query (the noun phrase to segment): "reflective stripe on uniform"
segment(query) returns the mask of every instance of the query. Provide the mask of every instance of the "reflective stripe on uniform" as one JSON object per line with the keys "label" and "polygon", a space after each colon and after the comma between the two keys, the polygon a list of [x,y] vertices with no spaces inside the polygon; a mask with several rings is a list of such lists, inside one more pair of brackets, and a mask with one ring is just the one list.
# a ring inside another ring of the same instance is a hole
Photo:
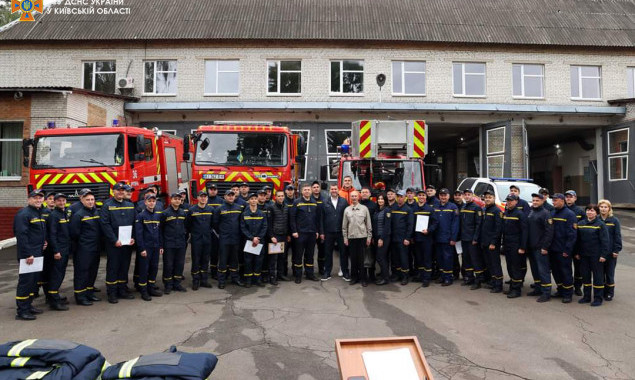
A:
{"label": "reflective stripe on uniform", "polygon": [[136,358],[128,361],[123,364],[119,372],[119,378],[127,378],[131,377],[132,368],[136,363],[139,359],[139,357]]}
{"label": "reflective stripe on uniform", "polygon": [[7,355],[7,356],[12,357],[19,357],[22,350],[36,342],[37,339],[29,339],[21,342],[12,347],[9,351]]}
{"label": "reflective stripe on uniform", "polygon": [[30,358],[31,357],[19,357],[12,360],[10,366],[13,367],[23,367]]}
{"label": "reflective stripe on uniform", "polygon": [[38,371],[33,373],[26,378],[28,380],[39,379],[43,379],[48,373],[52,371],[53,370],[48,370],[50,371]]}

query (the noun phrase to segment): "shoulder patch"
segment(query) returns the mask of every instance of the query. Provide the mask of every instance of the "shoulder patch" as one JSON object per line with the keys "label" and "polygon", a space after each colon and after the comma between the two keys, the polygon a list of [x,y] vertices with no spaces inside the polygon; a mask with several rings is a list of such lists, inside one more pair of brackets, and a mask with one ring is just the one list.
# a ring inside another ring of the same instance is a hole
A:
{"label": "shoulder patch", "polygon": [[391,217],[391,213],[389,212],[387,212],[386,215],[387,218],[390,218]]}
{"label": "shoulder patch", "polygon": [[553,220],[554,219],[551,218],[547,219],[547,220],[549,224],[553,224]]}
{"label": "shoulder patch", "polygon": [[477,211],[477,213],[479,217],[482,216],[482,211]]}
{"label": "shoulder patch", "polygon": [[500,218],[503,218],[504,217],[504,213],[502,212],[499,213]]}
{"label": "shoulder patch", "polygon": [[573,226],[574,229],[577,229],[578,227],[577,223],[574,223]]}

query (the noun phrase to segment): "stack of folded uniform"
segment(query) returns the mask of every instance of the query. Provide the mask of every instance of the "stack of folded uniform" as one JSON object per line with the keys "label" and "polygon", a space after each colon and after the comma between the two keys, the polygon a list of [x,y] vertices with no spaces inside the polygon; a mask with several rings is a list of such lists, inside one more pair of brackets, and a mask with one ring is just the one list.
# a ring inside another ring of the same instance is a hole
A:
{"label": "stack of folded uniform", "polygon": [[104,367],[105,359],[100,352],[90,347],[71,342],[60,340],[36,339],[11,342],[0,345],[0,379],[34,379],[57,380],[94,380],[98,378]]}
{"label": "stack of folded uniform", "polygon": [[216,366],[218,360],[215,355],[207,353],[194,353],[178,352],[174,346],[167,352],[146,355],[124,362],[119,363],[106,368],[102,374],[102,380],[129,379],[158,380],[200,380],[207,379]]}

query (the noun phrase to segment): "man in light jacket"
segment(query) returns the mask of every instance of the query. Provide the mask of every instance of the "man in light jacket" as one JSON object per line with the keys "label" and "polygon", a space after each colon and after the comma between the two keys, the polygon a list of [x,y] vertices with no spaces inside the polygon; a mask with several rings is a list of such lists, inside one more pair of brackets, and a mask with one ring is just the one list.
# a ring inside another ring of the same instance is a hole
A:
{"label": "man in light jacket", "polygon": [[359,194],[356,190],[350,193],[351,205],[345,208],[342,226],[342,232],[344,240],[344,245],[348,247],[351,264],[351,280],[350,284],[353,285],[361,281],[363,287],[367,286],[368,282],[367,274],[363,267],[364,251],[365,247],[370,246],[372,235],[372,223],[370,214],[367,207],[359,203]]}

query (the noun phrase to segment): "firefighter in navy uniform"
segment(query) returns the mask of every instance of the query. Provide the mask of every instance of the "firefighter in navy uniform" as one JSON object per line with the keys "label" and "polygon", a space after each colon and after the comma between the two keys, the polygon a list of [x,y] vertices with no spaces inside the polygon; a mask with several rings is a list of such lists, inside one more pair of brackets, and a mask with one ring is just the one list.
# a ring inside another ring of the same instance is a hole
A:
{"label": "firefighter in navy uniform", "polygon": [[428,216],[428,227],[424,230],[414,232],[414,240],[416,260],[419,279],[423,287],[428,287],[431,281],[432,269],[432,260],[434,240],[434,234],[438,226],[438,223],[434,207],[427,203],[426,194],[424,190],[418,190],[416,194],[418,202],[411,206],[415,218],[413,224],[416,230],[416,219],[420,216]]}
{"label": "firefighter in navy uniform", "polygon": [[[211,242],[210,263],[210,267],[209,271],[211,279],[217,279],[218,269],[219,245],[218,236],[216,231],[212,230]],[[223,198],[218,195],[218,190],[216,184],[212,183],[208,183],[207,187],[208,199],[207,204],[214,209],[220,207],[224,202]]]}
{"label": "firefighter in navy uniform", "polygon": [[247,242],[255,247],[259,244],[263,245],[259,254],[255,254],[247,252],[243,252],[244,256],[245,270],[245,287],[249,287],[253,284],[261,287],[265,286],[262,280],[261,272],[263,263],[263,257],[268,253],[265,249],[266,242],[268,215],[263,211],[264,203],[259,205],[259,198],[264,197],[267,193],[251,193],[248,198],[248,206],[240,216],[240,229]]}
{"label": "firefighter in navy uniform", "polygon": [[[289,281],[288,275],[289,261],[289,252],[293,252],[295,249],[295,243],[294,238],[290,236],[290,241],[285,247],[285,251],[283,254],[283,264],[282,268],[278,267],[278,280],[285,281]],[[290,210],[293,206],[296,198],[294,185],[289,184],[285,188],[285,194],[284,203],[287,207],[288,211],[288,214],[290,214]],[[290,232],[290,221],[288,221],[288,227]],[[293,254],[290,255],[293,257]]]}
{"label": "firefighter in navy uniform", "polygon": [[[107,264],[106,281],[108,297],[108,301],[112,303],[117,303],[117,298],[132,299],[135,297],[129,291],[127,287],[128,276],[131,256],[131,249],[135,239],[131,238],[130,245],[123,245],[119,238],[119,227],[133,227],[136,215],[134,205],[130,202],[124,199],[125,184],[121,183],[116,183],[113,187],[113,197],[105,202],[99,212],[102,231],[106,239]],[[130,236],[134,236],[134,232]]]}
{"label": "firefighter in navy uniform", "polygon": [[609,237],[608,230],[606,226],[599,217],[599,210],[598,206],[594,204],[590,204],[585,208],[586,218],[578,222],[578,246],[576,259],[580,260],[580,272],[583,278],[584,293],[582,298],[578,301],[580,304],[589,303],[593,306],[599,306],[603,304],[604,288],[604,264],[608,255],[611,254],[609,244]]}
{"label": "firefighter in navy uniform", "polygon": [[322,233],[321,208],[311,196],[311,189],[310,185],[306,184],[302,187],[302,196],[294,201],[294,205],[290,210],[290,229],[295,241],[295,250],[293,253],[293,271],[296,284],[301,284],[303,263],[305,275],[308,280],[315,281],[319,281],[314,272],[314,252],[316,240]]}
{"label": "firefighter in navy uniform", "polygon": [[549,255],[549,248],[551,245],[554,233],[553,220],[550,212],[543,207],[544,197],[541,193],[534,193],[532,196],[532,207],[528,219],[528,226],[529,230],[528,241],[528,250],[527,254],[530,264],[535,286],[533,291],[527,294],[530,296],[540,296],[536,302],[546,302],[550,300],[551,294],[551,275]]}
{"label": "firefighter in navy uniform", "polygon": [[435,213],[439,224],[435,236],[435,246],[437,255],[437,259],[441,272],[442,286],[448,286],[452,285],[454,279],[453,274],[455,251],[455,246],[459,236],[459,232],[460,220],[458,207],[453,203],[449,201],[449,191],[446,187],[439,190],[440,203],[435,209]]}
{"label": "firefighter in navy uniform", "polygon": [[240,232],[240,217],[243,211],[242,207],[233,200],[239,199],[238,195],[231,190],[226,190],[224,198],[224,202],[220,207],[215,210],[213,227],[218,231],[220,244],[219,251],[218,286],[221,290],[226,287],[227,271],[229,267],[231,282],[239,286],[245,286],[239,276],[239,262],[238,258],[239,252],[243,250],[240,246],[242,239]]}
{"label": "firefighter in navy uniform", "polygon": [[495,194],[491,191],[487,190],[483,193],[485,204],[483,215],[483,219],[481,223],[479,240],[482,252],[484,253],[486,265],[490,273],[491,277],[490,286],[491,288],[490,293],[501,293],[503,284],[503,275],[500,257],[501,238],[503,222],[503,214],[495,203]]}
{"label": "firefighter in navy uniform", "polygon": [[[156,197],[156,202],[155,211],[162,211],[164,208],[164,204],[159,198],[157,187],[151,186],[144,190],[143,196],[137,201],[135,208],[138,215],[140,213],[146,209],[145,198],[146,194],[152,194]],[[124,191],[126,189],[128,185],[124,185]]]}
{"label": "firefighter in navy uniform", "polygon": [[[35,298],[39,297],[39,288],[41,287],[46,297],[48,293],[48,276],[50,272],[51,268],[53,264],[53,254],[50,245],[47,246],[43,253],[44,259],[43,267],[43,271],[39,273],[39,277],[37,282],[38,288],[35,294]],[[45,194],[45,199],[42,206],[42,218],[47,222],[50,214],[55,208],[54,198],[55,194],[54,192],[49,192]],[[46,240],[48,241],[48,230]]]}
{"label": "firefighter in navy uniform", "polygon": [[622,247],[621,227],[619,219],[613,215],[612,203],[604,198],[598,202],[598,207],[600,211],[600,217],[607,227],[609,238],[609,244],[610,252],[604,264],[605,284],[604,299],[607,301],[612,301],[614,296],[615,284],[615,272],[616,262]]}
{"label": "firefighter in navy uniform", "polygon": [[531,207],[528,202],[521,198],[520,195],[520,189],[517,185],[513,184],[512,184],[509,189],[510,189],[510,194],[511,194],[515,195],[518,199],[516,207],[518,210],[522,211],[526,218],[528,216],[530,211]]}
{"label": "firefighter in navy uniform", "polygon": [[[283,243],[285,246],[285,251],[287,251],[287,247],[290,243],[289,228],[289,209],[285,202],[285,193],[279,190],[275,195],[276,200],[270,210],[270,219],[268,225],[268,233],[269,241],[273,244]],[[278,253],[269,258],[269,271],[270,281],[272,285],[278,285],[277,281],[280,276],[284,266],[286,265],[286,259],[283,253]]]}
{"label": "firefighter in navy uniform", "polygon": [[144,301],[151,301],[153,297],[159,297],[163,295],[156,285],[160,255],[163,255],[163,240],[161,232],[161,216],[162,212],[155,209],[157,203],[156,194],[152,192],[148,192],[145,196],[145,209],[138,214],[136,219],[135,232],[136,239],[139,255],[139,290]]}
{"label": "firefighter in navy uniform", "polygon": [[576,216],[570,209],[566,207],[564,194],[557,193],[552,196],[554,209],[551,213],[554,224],[554,236],[549,251],[552,274],[557,286],[557,291],[554,296],[562,299],[563,304],[572,302],[573,287],[573,282],[572,263],[574,247],[577,239],[577,221]]}
{"label": "firefighter in navy uniform", "polygon": [[170,294],[172,290],[182,292],[186,292],[186,290],[181,284],[183,277],[187,241],[188,237],[186,226],[187,212],[180,207],[182,201],[182,197],[180,193],[173,193],[170,198],[170,206],[162,212],[160,226],[162,230],[163,244],[163,270],[164,294]]}
{"label": "firefighter in navy uniform", "polygon": [[507,297],[512,298],[520,297],[524,273],[522,268],[526,268],[526,251],[528,236],[528,229],[527,218],[524,213],[516,207],[519,199],[515,194],[509,194],[506,198],[506,209],[504,216],[502,233],[503,241],[503,250],[506,260],[508,273],[511,279],[510,288]]}
{"label": "firefighter in navy uniform", "polygon": [[187,214],[186,225],[191,238],[191,262],[192,288],[195,292],[200,286],[208,288],[212,287],[208,280],[207,271],[209,268],[209,264],[211,248],[212,231],[214,214],[217,211],[207,204],[208,200],[208,193],[202,189],[198,194],[196,205],[192,206]]}
{"label": "firefighter in navy uniform", "polygon": [[[573,190],[567,190],[565,193],[565,201],[567,208],[574,212],[578,223],[585,219],[585,214],[584,210],[580,207],[576,205],[577,197],[577,193]],[[575,295],[580,296],[582,295],[582,275],[580,271],[580,260],[575,258],[578,254],[576,247],[574,247],[575,251],[573,253],[573,261],[574,291]]]}
{"label": "firefighter in navy uniform", "polygon": [[185,211],[187,214],[191,206],[189,202],[187,200],[188,193],[186,189],[182,189],[177,193],[179,194],[181,198],[181,202],[179,207]]}
{"label": "firefighter in navy uniform", "polygon": [[[43,253],[47,246],[46,235],[46,223],[42,216],[42,204],[44,200],[44,195],[40,189],[30,191],[28,199],[28,205],[20,210],[14,218],[13,227],[14,234],[17,240],[17,257],[18,261],[24,259],[28,265],[33,265],[34,259],[42,257]],[[33,297],[37,289],[37,283],[40,272],[27,273],[19,274],[18,283],[16,291],[16,302],[17,310],[15,319],[20,320],[36,320],[35,314],[41,314],[42,311],[33,307],[32,304]]]}
{"label": "firefighter in navy uniform", "polygon": [[100,215],[95,205],[95,197],[89,189],[83,189],[80,193],[80,200],[82,204],[82,208],[73,214],[70,221],[70,235],[73,241],[77,241],[77,246],[73,254],[74,282],[74,292],[77,305],[88,306],[92,305],[94,301],[101,301],[98,297],[94,296],[94,285],[97,274],[99,263],[101,247],[101,241],[103,230],[100,221]]}
{"label": "firefighter in navy uniform", "polygon": [[[259,281],[269,282],[269,263],[268,246],[267,242],[269,241],[268,230],[265,231],[265,235],[264,242],[262,250],[262,254],[264,254],[261,259],[261,270],[258,271],[260,277]],[[260,211],[264,214],[268,224],[270,224],[271,213],[271,209],[272,205],[268,199],[267,201],[267,185],[257,192],[257,206]],[[248,256],[244,256],[245,258]]]}
{"label": "firefighter in navy uniform", "polygon": [[[321,190],[321,186],[319,181],[313,181],[311,187],[311,196],[313,200],[317,203],[318,207],[318,212],[320,213],[322,222],[324,219],[324,201],[326,201],[326,197],[323,197]],[[325,236],[321,236],[316,239],[317,253],[317,258],[318,272],[321,276],[324,272],[325,263],[326,259],[325,246]],[[346,268],[348,272],[348,259],[345,260],[341,260],[346,262]]]}
{"label": "firefighter in navy uniform", "polygon": [[391,233],[392,231],[390,252],[391,270],[392,274],[390,278],[393,281],[401,280],[401,285],[407,285],[409,281],[409,249],[414,229],[414,216],[411,207],[406,204],[406,190],[398,190],[396,201],[391,207]]}
{"label": "firefighter in navy uniform", "polygon": [[546,188],[541,188],[538,193],[544,196],[544,202],[543,206],[547,211],[551,213],[554,209],[554,206],[548,202],[550,198],[550,194],[548,189]]}
{"label": "firefighter in navy uniform", "polygon": [[[460,237],[462,248],[462,260],[464,272],[464,282],[460,285],[476,285],[475,289],[479,289],[483,280],[483,261],[480,257],[480,249],[478,242],[482,217],[482,209],[473,200],[474,195],[471,189],[465,189],[463,192],[465,204],[460,209]],[[473,258],[479,260],[478,271],[479,278],[477,282],[475,278],[475,268]]]}
{"label": "firefighter in navy uniform", "polygon": [[52,257],[52,262],[47,275],[47,301],[51,309],[61,311],[68,310],[68,306],[65,305],[59,294],[59,290],[64,279],[70,253],[70,243],[71,245],[70,232],[69,213],[65,206],[66,204],[66,195],[59,193],[54,196],[55,208],[51,213],[47,221],[48,237],[48,245],[51,251]]}

